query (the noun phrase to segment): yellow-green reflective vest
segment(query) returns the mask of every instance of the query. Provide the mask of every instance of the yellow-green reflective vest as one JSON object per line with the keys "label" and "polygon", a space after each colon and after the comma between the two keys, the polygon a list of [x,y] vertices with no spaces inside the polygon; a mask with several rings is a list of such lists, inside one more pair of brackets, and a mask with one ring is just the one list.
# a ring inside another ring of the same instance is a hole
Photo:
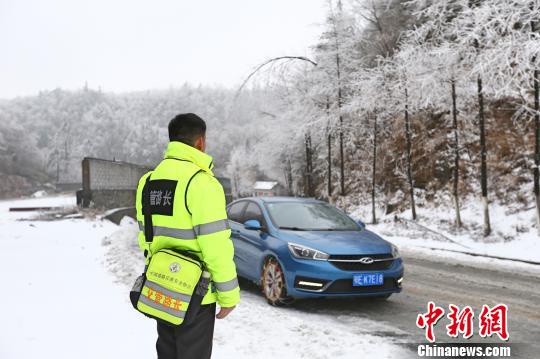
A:
{"label": "yellow-green reflective vest", "polygon": [[[234,250],[227,221],[226,206],[223,188],[212,172],[212,157],[188,145],[174,141],[169,143],[164,159],[154,170],[143,175],[139,181],[136,198],[137,219],[140,231],[138,237],[139,247],[151,255],[162,249],[179,249],[196,253],[205,264],[211,275],[211,283],[207,293],[203,299],[202,304],[209,304],[217,301],[220,306],[229,307],[236,305],[240,299],[236,268],[233,260]],[[149,189],[150,203],[154,208],[152,217],[153,233],[153,241],[147,244],[144,233],[144,216],[142,212],[142,192],[149,174],[151,184]]]}

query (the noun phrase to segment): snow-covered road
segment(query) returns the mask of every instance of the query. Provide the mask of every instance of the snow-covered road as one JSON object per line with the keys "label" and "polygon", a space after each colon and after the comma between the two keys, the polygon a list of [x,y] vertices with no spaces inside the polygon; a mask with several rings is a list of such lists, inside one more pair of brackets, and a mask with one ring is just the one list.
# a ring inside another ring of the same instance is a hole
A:
{"label": "snow-covered road", "polygon": [[[0,359],[79,358],[154,358],[155,324],[132,309],[126,296],[133,277],[141,270],[141,258],[135,246],[136,225],[126,220],[120,227],[107,221],[84,219],[67,219],[51,221],[31,220],[37,213],[8,213],[9,206],[74,205],[74,199],[70,197],[48,198],[0,202],[0,269],[4,274],[3,289],[0,301],[3,312],[0,333]],[[308,312],[294,308],[281,309],[270,307],[256,291],[251,290],[242,291],[242,302],[229,318],[216,322],[214,358],[279,358],[353,358],[366,355],[382,358],[404,358],[404,348],[379,335],[370,335],[371,331],[385,332],[391,329],[387,324],[377,322],[360,315],[330,315],[319,309]]]}
{"label": "snow-covered road", "polygon": [[[3,309],[0,333],[0,359],[83,358],[155,358],[154,345],[156,336],[154,322],[131,309],[127,296],[132,281],[142,268],[142,257],[136,245],[137,225],[126,217],[120,226],[98,219],[36,220],[36,212],[8,212],[9,206],[74,206],[72,196],[11,201],[0,201],[0,269],[4,275],[0,304]],[[242,302],[229,318],[216,322],[214,358],[356,358],[360,357],[395,358],[416,357],[415,353],[402,344],[423,342],[423,333],[414,324],[417,315],[425,310],[426,303],[431,300],[444,307],[449,304],[470,305],[477,311],[484,304],[506,303],[509,307],[510,343],[530,343],[518,347],[511,357],[530,358],[540,351],[540,345],[534,342],[540,337],[540,272],[536,266],[412,248],[401,248],[406,268],[403,292],[386,301],[363,299],[304,300],[286,308],[275,308],[268,305],[254,285],[241,280]],[[444,324],[436,327],[438,341],[449,341],[444,332]]]}
{"label": "snow-covered road", "polygon": [[[403,347],[393,344],[395,338],[386,338],[380,334],[393,330],[388,324],[369,319],[352,311],[338,315],[328,315],[328,311],[317,309],[312,311],[300,310],[294,306],[289,308],[277,308],[270,306],[253,285],[242,280],[241,302],[228,318],[216,321],[213,358],[232,358],[236,359],[271,358],[289,359],[300,358],[356,358],[360,355],[367,355],[379,358],[406,358],[410,353]],[[138,230],[136,223],[128,218],[124,218],[120,229],[104,240],[104,244],[107,248],[106,265],[115,276],[120,283],[124,283],[127,290],[134,280],[136,274],[142,269],[143,259],[134,240]],[[147,320],[141,316],[141,321]]]}
{"label": "snow-covered road", "polygon": [[[540,268],[533,265],[405,246],[401,250],[405,265],[404,291],[386,301],[361,299],[302,300],[287,308],[275,308],[268,306],[256,286],[241,280],[242,296],[241,304],[230,319],[219,323],[216,329],[216,357],[263,358],[281,357],[286,358],[355,358],[367,356],[400,358],[417,357],[413,351],[405,352],[406,347],[415,349],[414,343],[424,342],[424,332],[415,326],[417,314],[425,312],[428,300],[447,309],[450,303],[463,307],[469,304],[478,315],[483,304],[492,306],[502,302],[509,306],[509,320],[510,342],[513,346],[512,358],[535,358],[540,349],[537,340],[540,336]],[[127,284],[134,280],[130,276],[139,267],[142,260],[132,239],[138,230],[135,222],[125,219],[121,229],[108,239],[107,265],[118,278]],[[471,342],[466,340],[448,338],[444,323],[435,327],[438,342]],[[476,334],[472,342],[499,342],[497,338],[483,339]],[[130,253],[133,259],[121,258],[116,253]],[[389,344],[406,344],[397,347]]]}

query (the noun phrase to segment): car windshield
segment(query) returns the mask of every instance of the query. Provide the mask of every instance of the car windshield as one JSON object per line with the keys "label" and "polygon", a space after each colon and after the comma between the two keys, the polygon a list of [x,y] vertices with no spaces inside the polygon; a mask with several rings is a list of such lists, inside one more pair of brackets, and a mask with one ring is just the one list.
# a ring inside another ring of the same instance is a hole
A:
{"label": "car windshield", "polygon": [[350,218],[332,206],[326,203],[316,202],[271,202],[266,204],[268,210],[271,218],[274,224],[281,229],[313,231],[320,230],[320,231],[329,230],[341,231],[360,230],[360,227]]}

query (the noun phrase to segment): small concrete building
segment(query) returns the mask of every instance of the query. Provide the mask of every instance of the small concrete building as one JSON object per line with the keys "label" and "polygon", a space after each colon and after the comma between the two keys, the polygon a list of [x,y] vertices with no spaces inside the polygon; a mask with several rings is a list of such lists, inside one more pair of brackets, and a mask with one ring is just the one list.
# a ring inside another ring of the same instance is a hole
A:
{"label": "small concrete building", "polygon": [[253,196],[280,196],[285,195],[285,190],[283,186],[276,181],[256,181],[253,187]]}

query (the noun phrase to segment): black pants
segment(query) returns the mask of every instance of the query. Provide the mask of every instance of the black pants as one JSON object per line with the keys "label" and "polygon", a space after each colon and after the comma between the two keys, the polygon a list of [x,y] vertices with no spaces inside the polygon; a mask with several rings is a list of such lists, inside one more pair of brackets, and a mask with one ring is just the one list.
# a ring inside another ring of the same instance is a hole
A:
{"label": "black pants", "polygon": [[158,359],[208,359],[211,357],[215,316],[216,304],[202,305],[195,320],[190,324],[185,326],[175,327],[168,326],[164,324],[157,323],[158,339],[156,345]]}

